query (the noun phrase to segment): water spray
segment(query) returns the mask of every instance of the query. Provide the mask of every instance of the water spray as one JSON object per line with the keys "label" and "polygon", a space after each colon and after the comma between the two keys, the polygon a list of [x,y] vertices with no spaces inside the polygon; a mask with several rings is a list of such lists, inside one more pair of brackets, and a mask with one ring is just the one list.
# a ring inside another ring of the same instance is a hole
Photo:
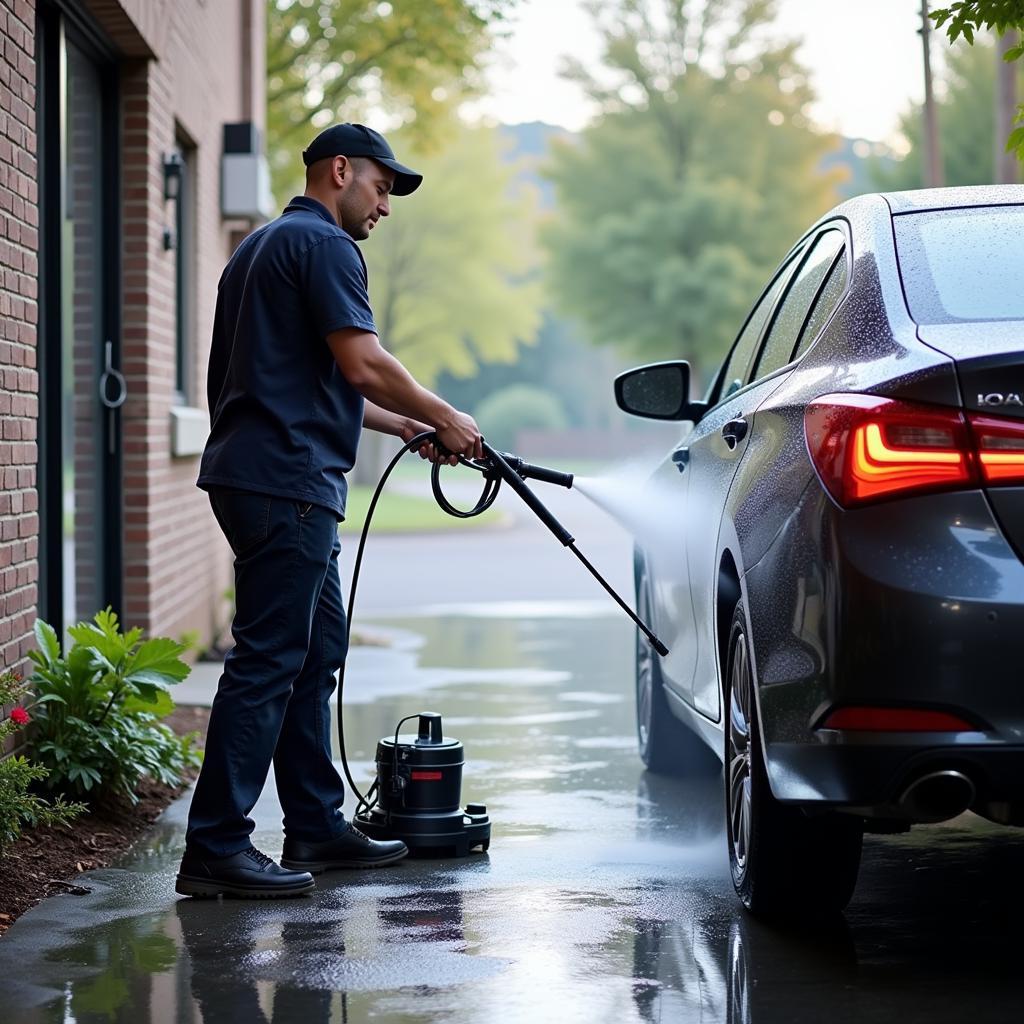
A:
{"label": "water spray", "polygon": [[[424,712],[401,719],[393,735],[380,739],[376,752],[377,775],[365,796],[354,783],[346,757],[342,711],[345,663],[339,674],[338,705],[338,737],[345,778],[358,799],[353,823],[373,839],[403,839],[413,855],[464,856],[474,849],[486,851],[490,841],[490,822],[484,805],[471,803],[461,808],[461,779],[465,753],[459,740],[444,737],[441,714]],[[451,504],[440,485],[441,461],[434,461],[431,473],[432,493],[440,508],[456,518],[473,518],[493,506],[503,482],[509,485],[563,546],[569,548],[640,630],[660,656],[668,655],[668,649],[577,548],[573,537],[526,484],[527,478],[571,489],[574,475],[528,463],[512,453],[500,453],[483,441],[483,459],[458,458],[459,464],[483,475],[483,487],[475,506],[463,510]],[[430,444],[443,451],[435,432],[424,432],[411,439],[397,452],[381,476],[370,503],[357,548],[349,596],[347,629],[350,633],[364,549],[374,511],[389,476],[404,454]],[[418,719],[417,735],[404,737],[399,733],[403,723]]]}

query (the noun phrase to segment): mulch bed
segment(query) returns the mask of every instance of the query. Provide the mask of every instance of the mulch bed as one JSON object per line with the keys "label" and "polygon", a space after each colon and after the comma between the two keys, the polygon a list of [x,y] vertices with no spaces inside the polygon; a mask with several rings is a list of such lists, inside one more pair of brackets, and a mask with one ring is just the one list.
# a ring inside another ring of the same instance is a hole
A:
{"label": "mulch bed", "polygon": [[[25,832],[10,848],[0,864],[0,936],[6,931],[19,916],[46,897],[62,891],[75,891],[73,878],[82,872],[105,867],[125,853],[172,801],[184,791],[195,776],[193,771],[183,786],[172,788],[146,780],[138,788],[139,802],[133,806],[124,804],[114,808],[98,810],[83,815],[66,827],[42,827]],[[198,731],[200,735],[198,746],[202,747],[209,716],[209,708],[180,706],[164,720],[178,735]]]}

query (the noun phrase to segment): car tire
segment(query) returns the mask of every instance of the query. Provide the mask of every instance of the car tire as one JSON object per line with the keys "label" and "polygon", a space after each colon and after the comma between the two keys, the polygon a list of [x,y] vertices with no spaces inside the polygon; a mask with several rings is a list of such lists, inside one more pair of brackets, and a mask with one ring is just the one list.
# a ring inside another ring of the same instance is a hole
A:
{"label": "car tire", "polygon": [[[660,774],[676,776],[703,774],[719,770],[717,759],[700,738],[674,715],[669,707],[660,670],[660,656],[655,652],[644,634],[638,629],[636,633],[635,684],[637,739],[641,759],[648,770]],[[652,603],[647,575],[642,569],[637,578],[637,599],[638,617],[649,623]]]}
{"label": "car tire", "polygon": [[724,723],[726,824],[731,872],[736,891],[747,910],[762,917],[809,917],[835,915],[847,905],[856,883],[862,849],[863,821],[858,817],[833,812],[809,815],[798,806],[783,804],[773,796],[768,779],[760,733],[747,618],[741,601],[735,609],[729,634],[726,701],[727,715]]}

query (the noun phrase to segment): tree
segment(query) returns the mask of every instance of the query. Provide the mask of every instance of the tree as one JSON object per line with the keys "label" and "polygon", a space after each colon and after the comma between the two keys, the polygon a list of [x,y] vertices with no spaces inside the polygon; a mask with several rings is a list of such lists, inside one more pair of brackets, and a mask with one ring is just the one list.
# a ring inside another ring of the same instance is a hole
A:
{"label": "tree", "polygon": [[301,190],[302,170],[301,151],[316,131],[335,121],[382,119],[405,127],[423,143],[429,140],[443,113],[480,87],[478,60],[490,41],[490,32],[519,0],[403,0],[392,3],[378,0],[268,0],[267,37],[267,136],[273,188],[278,198]]}
{"label": "tree", "polygon": [[[449,129],[451,141],[441,152],[419,153],[413,140],[398,136],[411,164],[424,173],[424,182],[414,194],[392,200],[392,216],[378,226],[363,247],[369,273],[371,301],[381,342],[426,386],[433,386],[442,371],[463,378],[471,376],[481,362],[514,363],[521,345],[534,343],[541,315],[541,290],[536,278],[536,257],[529,234],[533,216],[529,196],[509,194],[510,168],[501,164],[496,130],[455,125]],[[382,451],[380,437],[370,434],[361,442],[357,481],[368,482],[378,473]]]}
{"label": "tree", "polygon": [[[952,43],[962,36],[973,45],[975,34],[984,29],[994,29],[999,35],[1010,29],[1024,29],[1024,0],[957,0],[948,8],[939,8],[928,14],[939,29],[948,22],[947,34]],[[1023,47],[1007,59],[1016,60],[1024,52]]]}
{"label": "tree", "polygon": [[402,140],[412,163],[424,173],[424,183],[413,195],[392,200],[393,216],[379,226],[364,248],[370,279],[370,295],[382,343],[399,358],[424,385],[431,386],[442,370],[463,378],[472,375],[480,361],[513,362],[519,342],[532,343],[540,320],[540,288],[532,273],[534,257],[527,230],[532,217],[528,198],[508,195],[510,169],[502,165],[494,129],[453,127],[450,144],[440,153],[420,153],[411,140]]}
{"label": "tree", "polygon": [[812,97],[803,71],[794,59],[795,44],[774,44],[767,36],[775,6],[771,0],[736,0],[698,4],[688,0],[620,0],[590,6],[605,40],[605,60],[615,79],[598,82],[577,65],[569,69],[602,105],[602,117],[583,133],[578,145],[559,147],[551,170],[563,212],[544,235],[551,252],[555,299],[565,311],[583,318],[596,341],[618,345],[649,358],[683,355],[705,368],[722,355],[771,272],[805,227],[836,202],[836,174],[824,175],[817,169],[836,139],[814,131],[802,111]]}
{"label": "tree", "polygon": [[[950,186],[984,184],[994,180],[994,140],[995,126],[992,114],[995,88],[993,42],[990,36],[973,47],[957,46],[949,51],[942,79],[944,88],[936,103],[942,142],[943,181]],[[922,188],[925,184],[922,161],[924,149],[922,107],[914,104],[900,117],[900,130],[911,147],[905,158],[897,163],[871,164],[870,175],[875,187],[885,191]]]}
{"label": "tree", "polygon": [[457,407],[472,410],[491,395],[512,385],[525,384],[554,389],[561,399],[570,427],[604,427],[623,422],[610,399],[612,392],[611,381],[617,373],[627,367],[630,358],[608,348],[598,352],[584,337],[578,321],[556,316],[548,307],[544,312],[535,344],[521,347],[514,363],[482,363],[471,378],[456,378],[449,374],[442,374],[437,383],[439,391]]}
{"label": "tree", "polygon": [[[965,38],[970,46],[974,44],[976,35],[984,29],[993,30],[999,35],[1012,30],[1019,31],[1024,28],[1024,0],[958,0],[949,7],[937,9],[929,15],[938,28],[947,25],[947,35],[951,44],[961,37]],[[1006,152],[1014,152],[1019,160],[1024,161],[1024,105],[1018,105],[1015,121],[1016,126],[1009,134],[1006,145]],[[1024,42],[1019,42],[1004,53],[1003,59],[1009,62],[1019,60],[1024,53]]]}

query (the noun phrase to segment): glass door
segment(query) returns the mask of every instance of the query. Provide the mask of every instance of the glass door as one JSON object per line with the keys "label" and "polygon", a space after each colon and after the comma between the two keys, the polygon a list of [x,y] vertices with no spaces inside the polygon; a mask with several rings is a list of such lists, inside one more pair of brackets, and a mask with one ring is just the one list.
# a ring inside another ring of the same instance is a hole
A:
{"label": "glass door", "polygon": [[112,69],[56,9],[43,15],[43,57],[40,78],[41,147],[40,200],[42,241],[48,253],[41,266],[40,389],[40,613],[61,632],[109,604],[120,610],[120,445],[118,404],[124,398],[122,379],[116,370],[117,336],[118,245],[115,190],[117,153]]}

